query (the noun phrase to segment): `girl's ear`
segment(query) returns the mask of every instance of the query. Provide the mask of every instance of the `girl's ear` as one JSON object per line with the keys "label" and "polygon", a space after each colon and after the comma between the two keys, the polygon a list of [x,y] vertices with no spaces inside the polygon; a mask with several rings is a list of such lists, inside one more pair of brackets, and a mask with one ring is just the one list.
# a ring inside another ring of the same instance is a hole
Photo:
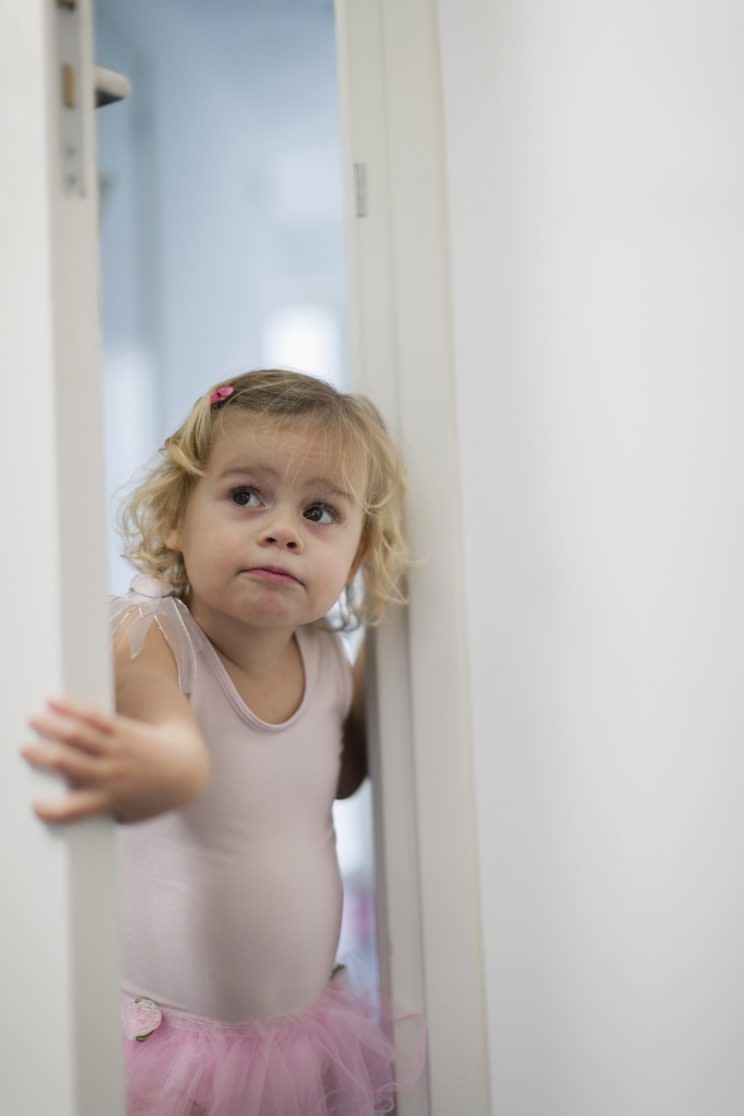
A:
{"label": "girl's ear", "polygon": [[360,541],[357,551],[351,565],[346,581],[347,587],[351,584],[355,576],[361,567],[367,555],[369,548],[369,543],[367,539],[363,537]]}

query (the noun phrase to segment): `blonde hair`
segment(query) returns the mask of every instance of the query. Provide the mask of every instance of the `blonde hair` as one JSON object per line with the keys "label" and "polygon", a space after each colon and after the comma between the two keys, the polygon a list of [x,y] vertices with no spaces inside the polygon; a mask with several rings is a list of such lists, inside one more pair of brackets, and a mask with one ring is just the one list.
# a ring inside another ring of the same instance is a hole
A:
{"label": "blonde hair", "polygon": [[[182,518],[194,484],[205,474],[209,455],[226,418],[241,415],[273,419],[282,424],[309,420],[340,448],[339,458],[346,473],[346,462],[366,467],[364,492],[356,492],[364,509],[361,545],[364,550],[361,600],[347,586],[342,603],[341,628],[350,629],[362,623],[373,625],[379,622],[388,603],[405,603],[400,586],[407,563],[407,550],[402,530],[402,504],[405,482],[401,458],[376,407],[364,396],[342,393],[324,381],[297,372],[278,370],[262,370],[243,374],[210,388],[195,404],[186,420],[165,442],[160,451],[160,459],[129,496],[122,510],[122,535],[125,541],[124,556],[140,571],[169,581],[182,598],[189,590],[182,555],[164,541]],[[221,388],[233,391],[217,404],[210,401]]]}

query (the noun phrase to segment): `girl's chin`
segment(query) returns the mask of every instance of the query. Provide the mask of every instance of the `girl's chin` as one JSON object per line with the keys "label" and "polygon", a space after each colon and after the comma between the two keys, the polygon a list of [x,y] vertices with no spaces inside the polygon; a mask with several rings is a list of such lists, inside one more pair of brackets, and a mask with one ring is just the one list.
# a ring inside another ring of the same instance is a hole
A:
{"label": "girl's chin", "polygon": [[221,616],[250,627],[268,627],[277,626],[293,629],[310,624],[322,619],[335,606],[337,598],[329,602],[300,602],[292,590],[284,590],[274,585],[256,580],[251,582],[251,592],[236,594],[232,600],[226,600],[227,594],[216,594],[205,599],[197,594],[188,606],[197,619],[201,616],[206,620],[208,615]]}

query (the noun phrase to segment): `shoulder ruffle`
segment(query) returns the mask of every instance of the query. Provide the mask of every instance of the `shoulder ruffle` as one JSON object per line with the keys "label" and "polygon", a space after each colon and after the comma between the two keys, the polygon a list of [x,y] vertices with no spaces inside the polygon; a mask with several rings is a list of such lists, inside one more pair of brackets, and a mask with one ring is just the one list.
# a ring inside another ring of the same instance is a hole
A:
{"label": "shoulder ruffle", "polygon": [[195,656],[195,648],[183,613],[188,611],[182,601],[174,595],[175,591],[169,583],[144,575],[138,575],[133,579],[130,590],[126,597],[113,597],[110,602],[112,639],[120,635],[126,638],[131,658],[136,658],[143,649],[151,623],[156,623],[174,654],[178,671],[179,687],[184,694],[191,693]]}

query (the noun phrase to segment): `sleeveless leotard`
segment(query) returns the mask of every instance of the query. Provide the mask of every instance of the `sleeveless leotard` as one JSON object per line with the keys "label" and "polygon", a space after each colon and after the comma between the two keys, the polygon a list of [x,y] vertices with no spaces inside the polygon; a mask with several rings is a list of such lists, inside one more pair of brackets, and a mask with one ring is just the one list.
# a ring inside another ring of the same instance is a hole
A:
{"label": "sleeveless leotard", "polygon": [[[118,829],[123,960],[123,1022],[128,1116],[348,1116],[391,1111],[395,1090],[395,1050],[380,1024],[380,1008],[359,998],[341,973],[331,977],[340,928],[342,897],[332,813],[340,766],[343,724],[351,704],[351,671],[339,636],[318,625],[299,630],[296,636],[304,671],[304,695],[296,712],[280,726],[264,723],[243,702],[213,646],[167,584],[141,575],[134,582],[135,593],[113,601],[113,630],[127,639],[133,657],[142,650],[151,624],[157,623],[176,659],[180,689],[188,698],[211,755],[210,780],[200,798],[186,808]],[[424,1063],[423,1053],[412,1061],[413,1081]]]}
{"label": "sleeveless leotard", "polygon": [[[150,820],[118,827],[122,919],[123,985],[131,995],[148,997],[163,1005],[225,1022],[271,1018],[312,1005],[328,984],[340,931],[342,896],[332,815],[340,762],[342,725],[351,701],[351,669],[338,635],[315,625],[296,634],[305,676],[304,696],[297,711],[279,726],[261,721],[243,702],[215,650],[181,601],[167,596],[151,610],[176,658],[181,689],[188,697],[210,753],[211,775],[207,789],[193,805]],[[118,601],[119,617],[127,601]]]}

